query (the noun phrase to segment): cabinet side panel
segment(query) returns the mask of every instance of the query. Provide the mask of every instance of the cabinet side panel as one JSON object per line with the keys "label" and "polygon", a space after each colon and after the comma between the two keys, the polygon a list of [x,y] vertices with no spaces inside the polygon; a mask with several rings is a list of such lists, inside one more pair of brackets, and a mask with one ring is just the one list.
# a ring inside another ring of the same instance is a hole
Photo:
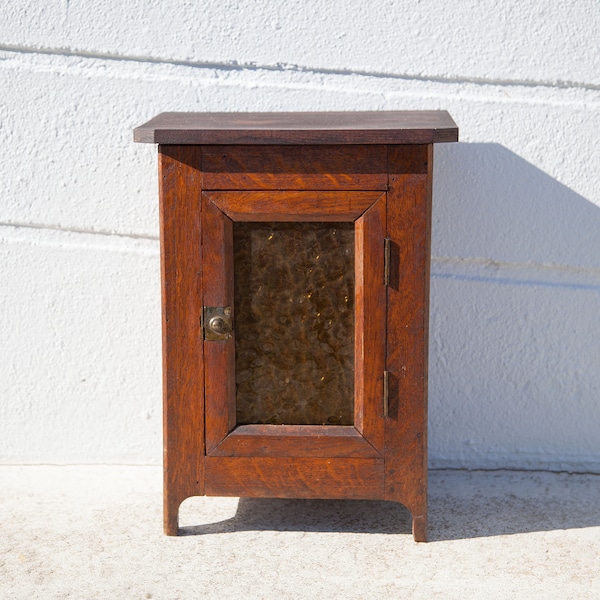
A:
{"label": "cabinet side panel", "polygon": [[202,302],[201,275],[200,217],[199,202],[201,189],[200,148],[192,146],[160,146],[159,151],[159,188],[160,194],[163,345],[163,412],[165,532],[174,536],[177,532],[177,518],[179,505],[186,497],[204,494],[204,407],[202,343],[200,333],[200,321]]}
{"label": "cabinet side panel", "polygon": [[389,415],[386,421],[385,499],[399,501],[411,510],[413,517],[413,531],[418,541],[424,541],[426,536],[427,510],[427,388],[428,318],[431,197],[432,146],[389,146],[389,181],[387,226],[392,248],[390,283],[388,290],[387,369],[389,373]]}

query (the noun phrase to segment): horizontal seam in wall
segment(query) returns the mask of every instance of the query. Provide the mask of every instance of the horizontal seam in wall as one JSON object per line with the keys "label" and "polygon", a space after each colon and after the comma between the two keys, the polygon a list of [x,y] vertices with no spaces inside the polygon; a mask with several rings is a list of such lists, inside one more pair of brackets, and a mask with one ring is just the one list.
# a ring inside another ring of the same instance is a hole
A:
{"label": "horizontal seam in wall", "polygon": [[594,476],[600,476],[600,471],[569,470],[563,469],[554,469],[550,468],[546,469],[541,469],[509,467],[488,468],[478,467],[471,468],[461,467],[439,467],[435,468],[430,468],[428,473],[437,472],[435,473],[452,472],[465,472],[474,473],[478,472],[491,473],[498,472],[523,473],[547,473],[573,475]]}
{"label": "horizontal seam in wall", "polygon": [[516,86],[536,88],[548,88],[592,90],[600,90],[600,84],[594,84],[559,80],[554,82],[516,79],[491,79],[472,77],[458,77],[428,76],[409,74],[400,74],[354,69],[337,69],[313,67],[291,64],[279,63],[274,65],[250,63],[207,62],[157,58],[145,56],[124,55],[96,52],[90,52],[57,48],[33,48],[22,46],[0,45],[0,51],[19,53],[49,55],[100,60],[108,60],[174,66],[180,66],[203,69],[214,69],[232,71],[252,71],[293,72],[305,74],[343,76],[355,76],[396,80],[425,82],[445,84],[468,84],[480,86],[494,86],[505,87]]}
{"label": "horizontal seam in wall", "polygon": [[86,235],[96,235],[108,237],[115,237],[136,240],[147,240],[158,241],[160,237],[143,234],[128,234],[103,230],[97,230],[81,228],[68,228],[52,225],[46,225],[31,223],[7,222],[0,222],[0,227],[19,229],[18,228],[43,230]]}
{"label": "horizontal seam in wall", "polygon": [[431,262],[441,267],[447,267],[450,269],[454,266],[470,266],[489,269],[533,269],[542,271],[555,272],[574,273],[586,275],[595,275],[600,276],[600,269],[592,267],[578,267],[573,265],[563,264],[549,264],[529,262],[519,262],[499,261],[491,258],[481,257],[431,256]]}
{"label": "horizontal seam in wall", "polygon": [[[554,287],[567,287],[596,290],[600,288],[600,284],[583,285],[569,281],[557,282],[547,281],[542,278],[534,280],[525,280],[512,277],[504,277],[497,275],[485,276],[474,274],[469,274],[453,271],[452,267],[470,267],[474,269],[503,270],[527,269],[549,274],[582,275],[600,277],[600,269],[589,269],[566,265],[547,265],[536,263],[519,263],[499,262],[492,259],[477,258],[445,257],[435,256],[431,258],[432,265],[431,278],[462,280],[485,283],[502,283],[516,285],[544,285]],[[131,234],[81,228],[72,228],[50,225],[32,223],[0,222],[0,228],[15,229],[25,229],[56,232],[60,233],[99,236],[107,238],[114,237],[122,239],[159,241],[159,237],[145,234]],[[436,267],[449,269],[446,273],[436,272]]]}
{"label": "horizontal seam in wall", "polygon": [[[534,263],[498,263],[492,260],[454,259],[447,261],[443,259],[432,259],[431,276],[432,280],[443,280],[503,286],[537,288],[552,288],[564,290],[600,292],[600,270],[591,268],[585,269],[580,267],[563,265],[549,265]],[[465,267],[471,271],[465,273]]]}
{"label": "horizontal seam in wall", "polygon": [[[572,476],[593,476],[600,477],[600,471],[575,470],[557,469],[504,467],[492,468],[475,467],[471,468],[465,467],[436,467],[428,469],[430,474],[450,472],[477,473],[477,472],[488,473],[502,472],[511,473],[531,474],[540,473],[562,474]],[[108,462],[88,463],[75,462],[71,463],[54,462],[24,463],[9,462],[0,464],[0,469],[5,468],[11,469],[16,468],[38,468],[42,467],[57,468],[73,468],[88,467],[92,469],[99,468],[118,468],[123,467],[127,468],[156,469],[160,469],[162,465],[158,462],[153,463],[147,462],[138,463],[122,462],[106,463]]]}

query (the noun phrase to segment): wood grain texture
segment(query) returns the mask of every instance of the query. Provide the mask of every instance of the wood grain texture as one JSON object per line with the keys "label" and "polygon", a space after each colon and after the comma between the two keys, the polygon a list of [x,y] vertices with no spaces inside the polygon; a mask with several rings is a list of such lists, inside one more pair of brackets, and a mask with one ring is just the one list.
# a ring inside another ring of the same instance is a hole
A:
{"label": "wood grain texture", "polygon": [[203,185],[204,189],[227,190],[258,190],[262,189],[285,190],[385,190],[387,184],[386,169],[386,147],[381,145],[369,146],[298,146],[240,146],[207,146],[203,148]]}
{"label": "wood grain texture", "polygon": [[342,192],[312,191],[223,191],[221,192],[205,192],[206,196],[218,207],[234,221],[271,221],[300,222],[304,221],[327,222],[353,221],[361,215],[381,196],[381,192]]}
{"label": "wood grain texture", "polygon": [[386,420],[385,499],[399,501],[410,509],[413,517],[413,534],[416,541],[425,541],[427,528],[427,387],[428,317],[430,243],[432,146],[427,146],[427,173],[408,174],[406,165],[413,163],[415,157],[409,156],[411,149],[406,147],[389,147],[388,235],[399,250],[399,273],[391,279],[397,283],[388,287],[388,314],[387,369],[390,373],[390,412]]}
{"label": "wood grain texture", "polygon": [[[161,253],[163,324],[165,474],[165,533],[177,534],[179,504],[187,497],[201,494],[264,497],[385,499],[402,503],[412,512],[414,540],[427,539],[427,376],[430,238],[433,141],[456,141],[457,127],[445,111],[375,113],[228,114],[166,113],[135,131],[137,141],[170,141],[160,149]],[[233,306],[233,221],[355,221],[355,426],[271,425],[235,425],[235,340],[203,343],[200,322],[202,306]],[[388,287],[383,285],[383,238],[391,239],[391,274]],[[383,370],[389,371],[389,416],[383,417]]]}
{"label": "wood grain texture", "polygon": [[177,535],[179,505],[186,497],[204,494],[204,380],[202,346],[198,333],[202,298],[201,276],[202,264],[200,241],[201,226],[198,205],[200,190],[200,151],[196,147],[169,147],[159,148],[159,183],[160,205],[163,356],[164,487],[164,529],[168,535]]}
{"label": "wood grain texture", "polygon": [[381,458],[381,454],[373,448],[353,426],[255,425],[240,425],[224,439],[209,455],[214,456],[281,457],[329,458],[342,457]]}
{"label": "wood grain texture", "polygon": [[319,498],[380,499],[383,494],[383,460],[363,458],[290,458],[206,457],[206,494],[213,496],[274,497],[279,498]]}
{"label": "wood grain texture", "polygon": [[383,372],[385,368],[385,347],[386,325],[385,319],[386,301],[386,289],[384,283],[384,240],[386,228],[386,195],[382,194],[379,198],[355,223],[355,259],[356,263],[355,282],[355,426],[376,449],[384,450],[383,397]]}
{"label": "wood grain texture", "polygon": [[[385,361],[385,311],[386,293],[383,281],[383,240],[385,232],[386,206],[386,195],[379,192],[322,192],[328,199],[331,210],[339,217],[341,210],[347,210],[348,198],[356,197],[360,199],[361,211],[369,201],[370,206],[355,223],[356,299],[360,304],[355,313],[357,344],[355,348],[355,411],[356,427],[363,436],[362,440],[347,438],[346,456],[377,456],[383,452],[384,428],[382,412],[383,392],[382,380]],[[234,455],[237,450],[243,455],[278,456],[301,456],[304,450],[307,456],[321,455],[324,443],[337,456],[341,451],[342,437],[330,436],[328,440],[299,439],[295,428],[271,429],[262,430],[254,424],[251,429],[238,428],[232,434],[231,407],[235,401],[232,387],[233,371],[227,371],[225,355],[228,342],[219,343],[219,349],[213,349],[211,342],[205,342],[206,386],[206,452],[211,455]],[[272,220],[284,220],[293,203],[312,196],[307,192],[203,192],[203,248],[206,265],[204,273],[205,303],[215,305],[229,297],[229,292],[225,292],[225,286],[229,286],[231,277],[224,274],[228,268],[229,244],[229,220],[225,213],[236,214],[231,208],[245,202],[266,201],[272,196],[278,198],[277,205],[284,208],[280,212],[268,214]],[[330,428],[318,427],[324,433]],[[279,435],[266,434],[277,430]]]}
{"label": "wood grain texture", "polygon": [[458,128],[446,111],[384,111],[376,112],[238,113],[162,113],[134,130],[134,142],[173,144],[310,144],[314,145],[329,144],[428,144],[436,142],[452,142],[458,140]]}
{"label": "wood grain texture", "polygon": [[[205,392],[206,451],[209,452],[235,427],[235,336],[228,340],[204,342]],[[202,244],[204,265],[203,274],[204,306],[223,307],[230,306],[234,312],[233,267],[233,222],[209,200],[206,193],[202,193],[202,227],[203,231]],[[232,311],[233,323],[236,315]]]}

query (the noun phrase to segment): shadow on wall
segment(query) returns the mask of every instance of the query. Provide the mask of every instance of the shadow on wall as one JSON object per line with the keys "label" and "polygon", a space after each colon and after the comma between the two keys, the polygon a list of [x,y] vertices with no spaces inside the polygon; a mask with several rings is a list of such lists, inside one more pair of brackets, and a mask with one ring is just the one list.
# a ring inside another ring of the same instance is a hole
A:
{"label": "shadow on wall", "polygon": [[449,145],[438,144],[435,149],[434,209],[432,256],[438,257],[488,258],[495,261],[521,264],[562,265],[579,268],[600,268],[600,208],[506,148],[498,144],[474,144],[461,143]]}
{"label": "shadow on wall", "polygon": [[498,144],[460,144],[436,148],[436,178],[434,195],[431,327],[430,334],[430,456],[433,467],[534,468],[600,472],[600,368],[600,208]]}

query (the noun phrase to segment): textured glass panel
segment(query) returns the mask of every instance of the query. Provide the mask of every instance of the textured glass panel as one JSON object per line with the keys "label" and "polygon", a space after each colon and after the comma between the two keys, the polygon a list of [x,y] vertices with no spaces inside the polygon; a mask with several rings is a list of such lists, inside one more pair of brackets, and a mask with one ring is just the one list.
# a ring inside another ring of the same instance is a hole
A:
{"label": "textured glass panel", "polygon": [[239,424],[278,424],[349,425],[353,423],[354,385],[354,223],[349,223],[234,223],[234,306],[236,353],[236,388],[237,420]]}

